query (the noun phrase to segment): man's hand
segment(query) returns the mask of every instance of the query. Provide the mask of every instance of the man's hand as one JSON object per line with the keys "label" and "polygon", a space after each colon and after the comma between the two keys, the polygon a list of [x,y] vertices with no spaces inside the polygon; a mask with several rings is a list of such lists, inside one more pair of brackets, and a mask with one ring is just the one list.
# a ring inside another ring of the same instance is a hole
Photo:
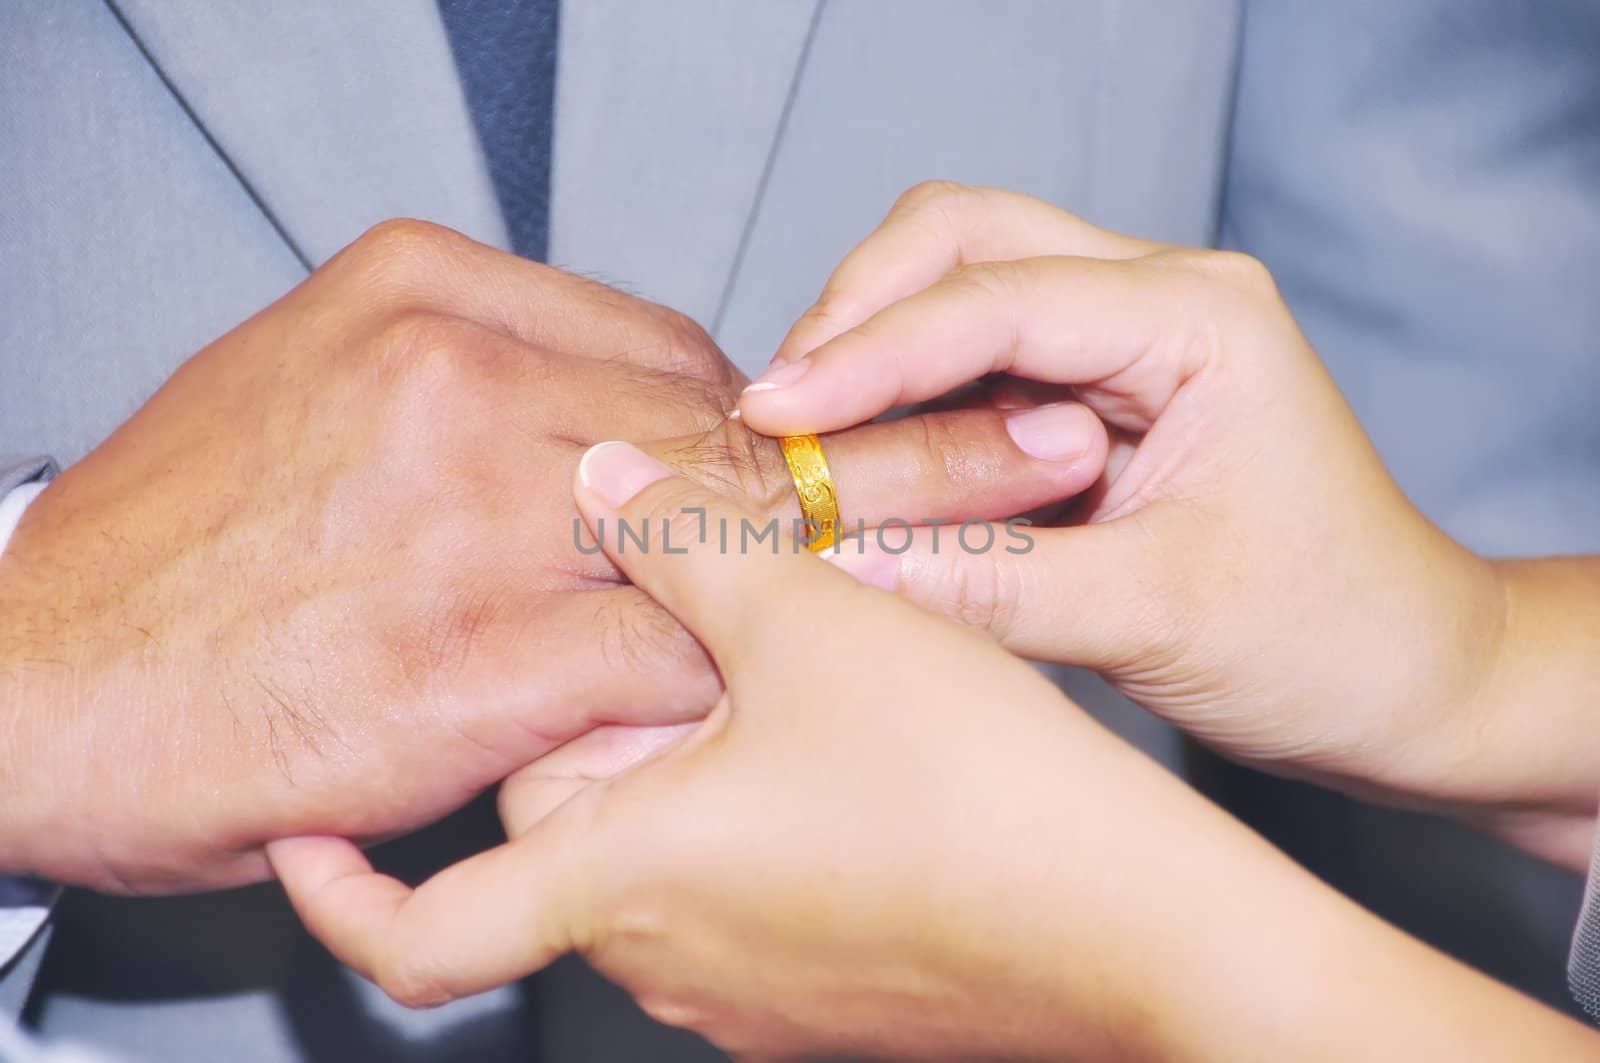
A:
{"label": "man's hand", "polygon": [[[660,439],[655,452],[774,515],[799,515],[777,445],[726,419],[741,379],[700,329],[676,313],[418,222],[393,222],[374,229],[281,300],[195,356],[104,445],[53,483],[28,512],[0,565],[0,867],[106,888],[151,891],[222,885],[264,876],[263,842],[304,832],[372,839],[408,830],[449,811],[536,756],[600,724],[668,724],[700,717],[720,688],[698,645],[600,557],[577,551],[569,481],[583,447],[601,438]],[[1078,491],[1097,476],[1106,443],[1093,418],[1078,408],[1047,415],[1066,449],[1053,460],[1031,459],[1013,444],[1000,411],[981,407],[838,435],[830,451],[851,517],[1003,516]]]}

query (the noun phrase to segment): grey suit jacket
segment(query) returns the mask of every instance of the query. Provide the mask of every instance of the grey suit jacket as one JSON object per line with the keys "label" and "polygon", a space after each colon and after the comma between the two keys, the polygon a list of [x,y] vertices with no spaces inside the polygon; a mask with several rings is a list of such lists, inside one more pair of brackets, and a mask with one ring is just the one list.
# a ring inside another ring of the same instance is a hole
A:
{"label": "grey suit jacket", "polygon": [[[757,369],[837,260],[910,183],[937,176],[1022,189],[1125,231],[1196,245],[1227,237],[1266,258],[1408,484],[1438,517],[1497,551],[1593,542],[1596,448],[1575,396],[1596,380],[1571,273],[1541,266],[1532,233],[1552,236],[1570,263],[1595,246],[1594,182],[1581,182],[1572,119],[1552,101],[1585,85],[1580,71],[1548,61],[1572,46],[1492,0],[1268,7],[1244,20],[1237,0],[678,0],[572,0],[562,9],[549,258],[683,309],[702,321],[743,368]],[[66,0],[0,7],[0,453],[46,449],[70,463],[105,436],[188,354],[280,294],[369,224],[391,215],[427,216],[495,244],[505,237],[435,11],[427,0],[209,4],[194,0]],[[273,889],[260,888],[198,898],[125,902],[69,897],[31,1011],[38,1026],[153,1059],[694,1059],[708,1053],[696,1040],[661,1033],[576,967],[424,1016],[402,1014],[308,943]],[[1559,432],[1529,434],[1525,407],[1483,401],[1523,378],[1503,352],[1559,368],[1547,395]],[[1550,927],[1570,925],[1576,890],[1566,879],[1538,880],[1553,893],[1528,915],[1528,967],[1555,966]],[[1073,693],[1174,764],[1172,738],[1080,677]],[[1431,42],[1513,39],[1504,84],[1475,80],[1461,55]],[[1500,290],[1509,271],[1549,327],[1507,347],[1526,308],[1456,293]],[[1503,505],[1533,505],[1516,470],[1543,469],[1557,493],[1523,526],[1494,520]],[[1437,448],[1411,434],[1422,380],[1437,388],[1423,423],[1445,435]],[[1476,914],[1466,907],[1432,936],[1459,948]],[[1546,118],[1520,146],[1511,134],[1522,106]],[[471,844],[472,824],[454,824],[427,844]],[[1553,24],[1592,22],[1576,4],[1551,6]],[[1488,892],[1502,908],[1523,891],[1518,879]]]}

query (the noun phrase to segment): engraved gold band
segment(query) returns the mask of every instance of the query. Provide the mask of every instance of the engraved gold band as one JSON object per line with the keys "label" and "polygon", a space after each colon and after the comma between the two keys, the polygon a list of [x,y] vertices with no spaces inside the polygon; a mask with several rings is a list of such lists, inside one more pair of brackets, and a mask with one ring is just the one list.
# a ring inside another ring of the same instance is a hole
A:
{"label": "engraved gold band", "polygon": [[809,526],[808,533],[812,538],[809,547],[814,552],[820,552],[833,546],[837,540],[840,521],[840,511],[836,491],[825,455],[818,437],[814,433],[780,438],[780,445],[795,484],[803,517]]}

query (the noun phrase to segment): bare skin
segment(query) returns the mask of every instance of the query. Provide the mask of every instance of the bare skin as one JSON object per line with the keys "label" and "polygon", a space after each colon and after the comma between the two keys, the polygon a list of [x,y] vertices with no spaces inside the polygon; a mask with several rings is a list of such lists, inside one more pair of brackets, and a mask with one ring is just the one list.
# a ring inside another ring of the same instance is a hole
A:
{"label": "bare skin", "polygon": [[[600,725],[675,724],[704,716],[720,688],[700,646],[604,558],[575,551],[570,476],[586,445],[612,435],[654,441],[652,451],[770,516],[799,516],[777,445],[727,419],[743,379],[694,323],[663,308],[414,221],[377,227],[282,299],[196,355],[104,444],[54,482],[28,511],[0,565],[0,867],[110,890],[173,891],[228,885],[265,876],[264,841],[314,830],[369,840],[406,831],[446,813],[531,760]],[[1017,449],[1002,411],[984,406],[839,434],[830,449],[856,515],[998,516],[1075,493],[1097,476],[1106,448],[1097,420],[1080,409],[1054,420],[1077,453],[1042,461]]]}
{"label": "bare skin", "polygon": [[707,720],[616,777],[585,782],[557,751],[501,795],[509,842],[450,868],[416,889],[373,871],[360,850],[341,838],[275,841],[269,853],[305,923],[340,957],[409,1005],[431,1005],[519,977],[574,949],[626,988],[658,1019],[694,1028],[740,1059],[1120,1060],[1593,1058],[1596,1034],[1404,936],[1346,901],[1083,714],[1041,676],[974,631],[857,582],[807,553],[725,552],[697,542],[685,510],[736,523],[747,510],[682,478],[627,443],[596,446],[579,468],[576,496],[586,519],[677,524],[685,554],[621,552],[613,560],[697,636],[714,658],[728,691]]}
{"label": "bare skin", "polygon": [[1594,697],[1600,689],[1600,559],[1491,563],[1462,548],[1428,521],[1398,489],[1260,264],[1240,255],[1167,246],[1103,231],[1036,199],[997,190],[935,184],[914,188],[837,270],[816,306],[794,326],[769,373],[740,399],[745,422],[764,433],[836,430],[992,373],[1071,395],[1101,416],[1115,434],[1108,473],[1070,527],[1038,532],[1030,554],[931,552],[928,533],[906,554],[851,557],[863,577],[987,629],[1018,654],[1100,670],[1129,696],[1230,757],[1286,775],[1305,777],[1367,798],[1456,814],[1568,868],[1588,865],[1600,786],[1600,728],[1593,726]]}

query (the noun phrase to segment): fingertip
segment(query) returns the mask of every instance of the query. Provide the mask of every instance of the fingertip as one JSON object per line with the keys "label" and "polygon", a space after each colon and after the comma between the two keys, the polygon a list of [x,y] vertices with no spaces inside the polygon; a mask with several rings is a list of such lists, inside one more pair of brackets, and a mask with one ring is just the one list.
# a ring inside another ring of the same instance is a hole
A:
{"label": "fingertip", "polygon": [[1096,446],[1104,447],[1105,430],[1098,417],[1085,407],[1075,402],[1062,402],[1011,410],[1005,414],[1005,427],[1008,435],[1023,453],[1039,461],[1059,463],[1074,462],[1091,453]]}
{"label": "fingertip", "polygon": [[293,907],[310,933],[341,961],[372,979],[386,955],[386,940],[394,917],[413,892],[403,883],[375,871],[363,852],[350,840],[335,837],[309,836],[272,841],[266,847],[268,858]]}
{"label": "fingertip", "polygon": [[780,436],[785,434],[785,421],[782,415],[781,404],[777,408],[759,391],[752,393],[747,389],[738,396],[736,412],[745,427],[758,434],[770,436]]}
{"label": "fingertip", "polygon": [[1089,474],[1088,479],[1078,490],[1084,490],[1105,473],[1109,459],[1111,441],[1110,432],[1104,420],[1091,408],[1082,404],[1077,404],[1079,415],[1088,421],[1089,437],[1089,445],[1078,460],[1078,465],[1081,470]]}
{"label": "fingertip", "polygon": [[1004,412],[1006,434],[1028,461],[1028,468],[1021,470],[1023,474],[1049,483],[1056,499],[1066,499],[1089,489],[1106,473],[1110,445],[1108,432],[1103,420],[1091,409],[1077,402],[1063,402]]}
{"label": "fingertip", "polygon": [[655,458],[629,443],[621,441],[605,441],[590,447],[580,459],[575,476],[580,501],[586,492],[596,498],[609,510],[620,509],[646,487],[674,475],[672,470]]}
{"label": "fingertip", "polygon": [[1089,490],[1106,475],[1110,450],[1110,433],[1105,423],[1094,410],[1082,404],[1074,403],[1073,415],[1082,421],[1086,430],[1086,445],[1081,453],[1069,462],[1067,468],[1063,473],[1062,490],[1065,495],[1078,495]]}
{"label": "fingertip", "polygon": [[741,392],[738,403],[746,425],[763,434],[778,436],[835,431],[870,419],[892,406],[894,388],[881,379],[882,367],[862,350],[860,340],[853,330],[842,333],[786,361],[776,361]]}
{"label": "fingertip", "polygon": [[788,420],[784,414],[782,402],[774,403],[760,390],[753,392],[747,389],[738,396],[736,409],[744,426],[756,433],[774,437],[792,433],[787,431]]}
{"label": "fingertip", "polygon": [[312,894],[336,879],[372,870],[371,864],[358,846],[346,838],[327,836],[303,836],[269,841],[264,848],[274,873],[292,893]]}
{"label": "fingertip", "polygon": [[899,578],[899,562],[897,556],[864,543],[846,540],[835,550],[826,551],[823,558],[861,583],[892,593],[897,589]]}
{"label": "fingertip", "polygon": [[742,394],[748,395],[779,390],[791,386],[804,377],[813,364],[807,358],[798,358],[793,360],[775,362],[744,389]]}
{"label": "fingertip", "polygon": [[865,395],[848,380],[855,372],[838,365],[829,348],[770,368],[741,392],[737,403],[744,423],[754,431],[771,436],[792,435],[841,429],[871,418],[882,409],[862,413],[857,409]]}

